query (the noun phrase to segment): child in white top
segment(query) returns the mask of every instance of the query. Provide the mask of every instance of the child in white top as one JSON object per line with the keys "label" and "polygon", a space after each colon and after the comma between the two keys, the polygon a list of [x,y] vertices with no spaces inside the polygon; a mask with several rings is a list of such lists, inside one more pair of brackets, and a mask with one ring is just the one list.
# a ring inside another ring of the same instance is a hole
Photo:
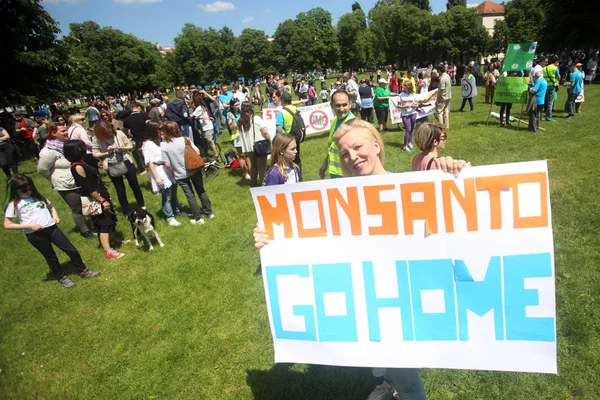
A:
{"label": "child in white top", "polygon": [[44,257],[50,268],[65,288],[72,288],[75,284],[67,274],[60,269],[59,261],[53,249],[52,243],[68,255],[75,267],[79,270],[82,277],[91,278],[98,276],[100,272],[95,272],[88,269],[83,262],[79,253],[63,232],[56,226],[60,221],[55,208],[44,196],[39,193],[31,178],[20,174],[14,174],[8,184],[7,203],[5,207],[5,213],[4,228],[10,230],[23,230],[28,240]]}

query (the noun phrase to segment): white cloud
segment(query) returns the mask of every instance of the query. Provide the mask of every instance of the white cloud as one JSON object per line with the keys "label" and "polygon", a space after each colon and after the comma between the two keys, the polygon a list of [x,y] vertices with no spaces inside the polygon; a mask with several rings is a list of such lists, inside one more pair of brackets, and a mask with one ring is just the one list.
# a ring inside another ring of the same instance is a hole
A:
{"label": "white cloud", "polygon": [[81,0],[43,0],[43,3],[51,4],[55,5],[64,3],[65,4],[76,5],[81,3],[83,1]]}
{"label": "white cloud", "polygon": [[206,12],[211,13],[216,12],[227,11],[235,9],[235,7],[232,3],[228,2],[221,1],[217,1],[215,2],[204,5],[205,4],[200,4],[197,6]]}
{"label": "white cloud", "polygon": [[127,4],[137,4],[135,3],[143,4],[160,2],[162,0],[113,0],[114,3]]}
{"label": "white cloud", "polygon": [[244,23],[248,23],[254,20],[254,17],[250,16],[248,17],[243,18],[242,22]]}
{"label": "white cloud", "polygon": [[466,7],[469,8],[474,8],[478,6],[480,4],[476,3],[467,3]]}

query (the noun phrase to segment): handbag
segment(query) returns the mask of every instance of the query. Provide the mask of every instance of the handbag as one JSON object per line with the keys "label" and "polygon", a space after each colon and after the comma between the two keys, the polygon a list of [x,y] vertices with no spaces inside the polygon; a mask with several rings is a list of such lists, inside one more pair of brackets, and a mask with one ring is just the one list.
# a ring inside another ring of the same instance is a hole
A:
{"label": "handbag", "polygon": [[[254,148],[254,152],[259,156],[266,156],[270,154],[271,152],[271,144],[269,140],[264,139],[259,141],[255,141],[253,146]],[[255,126],[253,121],[253,128],[254,138],[255,136]]]}
{"label": "handbag", "polygon": [[90,197],[86,196],[81,196],[82,214],[85,216],[97,216],[102,214],[103,210],[102,204],[98,201]]}
{"label": "handbag", "polygon": [[186,170],[191,171],[197,170],[205,167],[205,162],[201,156],[194,149],[191,144],[191,142],[188,137],[184,137],[185,144],[184,157],[184,161]]}
{"label": "handbag", "polygon": [[[124,161],[124,157],[123,157],[122,153],[116,153],[107,159],[108,174],[112,177],[121,177],[127,173],[127,167]],[[118,146],[120,147],[118,140],[115,134],[115,140]]]}

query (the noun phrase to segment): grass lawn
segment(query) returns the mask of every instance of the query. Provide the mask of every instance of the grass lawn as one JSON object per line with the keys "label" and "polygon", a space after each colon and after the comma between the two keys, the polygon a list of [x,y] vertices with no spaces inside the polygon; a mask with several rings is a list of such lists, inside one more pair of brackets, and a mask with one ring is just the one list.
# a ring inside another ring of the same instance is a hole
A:
{"label": "grass lawn", "polygon": [[[84,239],[76,232],[66,204],[36,172],[36,165],[29,160],[20,166],[20,171],[33,177],[40,191],[52,200],[62,218],[61,228],[67,233],[91,268],[103,272],[99,278],[87,282],[74,275],[75,289],[65,291],[51,276],[42,256],[31,247],[21,232],[0,230],[0,399],[9,399],[323,399],[363,400],[380,380],[372,377],[369,368],[348,368],[306,365],[275,365],[261,277],[254,275],[260,260],[250,235],[256,220],[249,190],[239,171],[222,170],[218,177],[205,183],[216,217],[202,226],[193,226],[184,218],[182,227],[170,227],[159,217],[157,225],[166,247],[151,252],[124,245],[125,259],[106,261],[97,242]],[[483,95],[475,98],[475,112],[450,113],[451,125],[445,154],[479,165],[548,159],[555,244],[559,375],[423,369],[421,373],[430,399],[600,399],[600,310],[598,299],[600,280],[597,269],[600,252],[600,186],[596,171],[600,105],[600,85],[586,86],[586,101],[574,121],[565,120],[566,113],[555,112],[556,123],[542,123],[548,132],[530,133],[525,129],[500,128],[498,119],[485,122],[490,106],[483,103]],[[305,180],[315,180],[326,150],[326,134],[311,135],[302,147]],[[402,153],[403,132],[397,130],[384,134],[388,170],[409,170],[413,154]],[[145,175],[141,180],[148,208],[159,216],[160,196],[151,195]],[[127,238],[132,238],[128,222],[121,218],[117,229]],[[452,112],[460,106],[460,90],[453,88]],[[63,253],[58,253],[65,269],[74,272]],[[563,107],[567,91],[561,90],[557,110]],[[226,133],[219,139],[224,150],[229,146]],[[513,115],[517,117],[521,106],[514,105]],[[186,205],[185,198],[180,190],[179,199]],[[0,185],[4,189],[6,181],[2,175]]]}

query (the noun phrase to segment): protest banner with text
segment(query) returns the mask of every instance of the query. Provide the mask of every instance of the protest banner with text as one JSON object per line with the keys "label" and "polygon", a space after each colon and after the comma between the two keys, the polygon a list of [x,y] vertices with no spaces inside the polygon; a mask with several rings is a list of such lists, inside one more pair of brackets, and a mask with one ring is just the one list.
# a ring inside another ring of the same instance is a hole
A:
{"label": "protest banner with text", "polygon": [[[422,118],[435,112],[437,97],[437,89],[421,94],[415,94],[413,101],[419,103],[417,110],[417,119]],[[391,97],[389,100],[389,108],[391,117],[391,121],[393,124],[402,123],[401,110],[398,106],[398,102],[401,101],[399,97]]]}
{"label": "protest banner with text", "polygon": [[276,362],[372,367],[423,367],[557,373],[555,312],[554,255],[547,165],[545,161],[465,168],[457,179],[438,170],[318,181],[251,189],[259,223],[272,241],[261,250],[262,273]]}
{"label": "protest banner with text", "polygon": [[[305,123],[306,131],[306,135],[329,130],[334,116],[331,107],[329,103],[321,103],[311,106],[297,107]],[[276,121],[277,115],[281,109],[263,109],[263,119],[272,138],[276,132]]]}
{"label": "protest banner with text", "polygon": [[525,77],[500,77],[497,81],[493,102],[504,103],[527,104],[528,96],[528,87],[529,79]]}

